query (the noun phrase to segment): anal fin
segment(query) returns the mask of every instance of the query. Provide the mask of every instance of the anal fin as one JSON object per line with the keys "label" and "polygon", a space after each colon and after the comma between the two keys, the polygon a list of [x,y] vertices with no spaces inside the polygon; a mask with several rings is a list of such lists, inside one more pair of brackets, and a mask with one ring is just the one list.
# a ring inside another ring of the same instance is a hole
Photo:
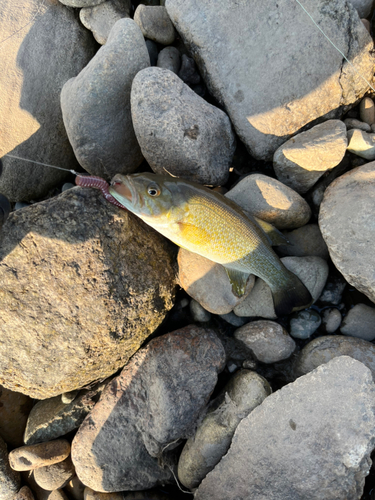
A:
{"label": "anal fin", "polygon": [[226,267],[224,267],[226,271],[231,284],[233,293],[240,298],[245,293],[246,289],[247,282],[250,275],[250,273],[247,273]]}

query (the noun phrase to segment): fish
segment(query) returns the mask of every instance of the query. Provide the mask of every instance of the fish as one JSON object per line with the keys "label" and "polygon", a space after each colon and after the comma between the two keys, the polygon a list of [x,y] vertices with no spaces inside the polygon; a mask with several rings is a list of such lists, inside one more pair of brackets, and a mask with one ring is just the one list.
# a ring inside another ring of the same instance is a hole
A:
{"label": "fish", "polygon": [[109,192],[122,206],[137,216],[154,229],[180,247],[195,253],[221,265],[225,268],[234,293],[239,297],[244,295],[248,278],[253,274],[265,281],[269,286],[272,292],[274,307],[277,316],[282,316],[296,310],[308,307],[312,301],[311,294],[298,277],[286,268],[271,247],[270,239],[256,220],[248,216],[231,200],[222,195],[203,186],[180,178],[150,173],[141,173],[128,175],[116,174],[110,182]]}

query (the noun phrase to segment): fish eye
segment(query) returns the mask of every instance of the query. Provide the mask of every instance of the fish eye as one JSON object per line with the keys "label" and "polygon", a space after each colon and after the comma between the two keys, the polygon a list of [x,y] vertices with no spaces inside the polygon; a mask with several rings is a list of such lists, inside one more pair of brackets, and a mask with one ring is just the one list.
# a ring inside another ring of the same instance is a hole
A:
{"label": "fish eye", "polygon": [[159,196],[161,192],[159,186],[156,184],[152,184],[148,186],[147,191],[150,196],[154,197]]}

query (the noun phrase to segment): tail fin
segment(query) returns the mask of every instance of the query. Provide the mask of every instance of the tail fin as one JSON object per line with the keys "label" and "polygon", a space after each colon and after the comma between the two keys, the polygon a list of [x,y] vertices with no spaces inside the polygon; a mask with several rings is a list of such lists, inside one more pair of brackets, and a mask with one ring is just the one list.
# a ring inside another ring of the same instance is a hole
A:
{"label": "tail fin", "polygon": [[305,308],[310,306],[313,301],[311,294],[305,286],[296,275],[289,271],[288,272],[288,282],[279,287],[272,287],[272,291],[275,311],[277,316],[281,316],[286,315],[294,311]]}

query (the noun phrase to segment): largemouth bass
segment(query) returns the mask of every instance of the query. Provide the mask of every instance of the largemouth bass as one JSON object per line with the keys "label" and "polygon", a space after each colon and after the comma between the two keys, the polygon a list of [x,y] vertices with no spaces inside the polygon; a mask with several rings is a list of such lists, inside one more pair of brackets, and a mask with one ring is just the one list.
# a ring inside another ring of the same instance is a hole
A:
{"label": "largemouth bass", "polygon": [[311,294],[298,278],[285,267],[271,247],[268,237],[257,223],[249,217],[233,202],[219,193],[189,181],[173,177],[148,173],[125,175],[117,174],[112,180],[109,190],[110,194],[126,208],[160,233],[179,246],[224,266],[232,285],[233,291],[239,296],[244,294],[249,275],[253,274],[264,280],[270,286],[273,296],[274,306],[277,316],[288,314],[294,310],[306,307],[312,302]]}

